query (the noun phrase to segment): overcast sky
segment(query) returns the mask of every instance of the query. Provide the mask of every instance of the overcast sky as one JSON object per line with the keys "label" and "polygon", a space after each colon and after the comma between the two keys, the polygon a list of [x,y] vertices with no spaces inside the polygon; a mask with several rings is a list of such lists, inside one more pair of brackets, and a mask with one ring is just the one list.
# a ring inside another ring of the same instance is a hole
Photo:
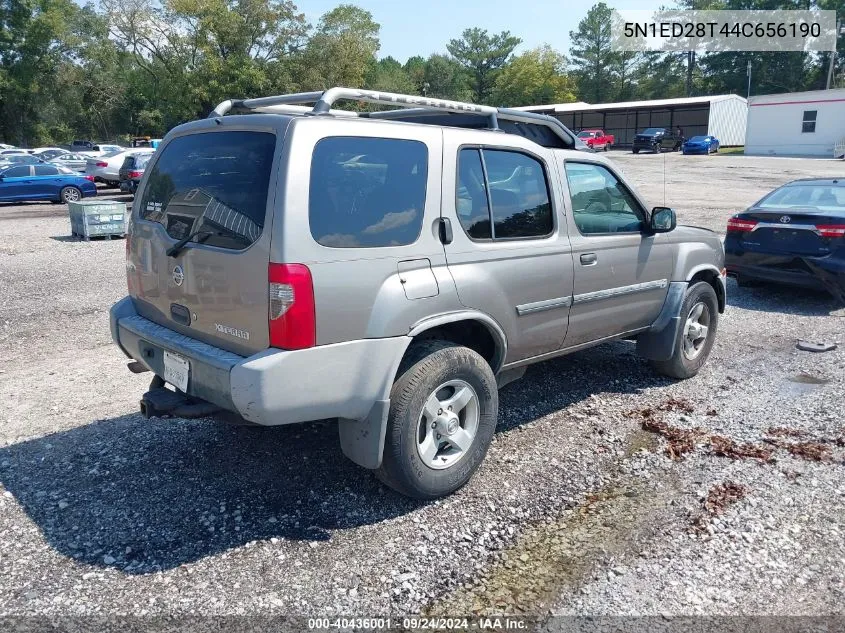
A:
{"label": "overcast sky", "polygon": [[[506,29],[523,40],[520,51],[547,43],[563,53],[569,53],[569,31],[576,29],[579,22],[597,0],[346,0],[371,12],[375,20],[381,25],[379,57],[392,56],[402,62],[411,56],[419,54],[425,56],[438,52],[445,53],[448,40],[458,37],[464,29],[477,26],[497,33]],[[295,3],[313,25],[322,14],[341,3],[337,0],[301,0]],[[662,5],[672,4],[663,0],[605,0],[611,8],[656,10]]]}

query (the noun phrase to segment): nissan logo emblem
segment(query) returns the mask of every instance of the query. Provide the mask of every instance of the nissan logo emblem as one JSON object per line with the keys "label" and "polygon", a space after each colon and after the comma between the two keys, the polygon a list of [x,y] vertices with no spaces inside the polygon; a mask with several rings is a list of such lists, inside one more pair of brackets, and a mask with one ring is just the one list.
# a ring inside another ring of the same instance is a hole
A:
{"label": "nissan logo emblem", "polygon": [[780,222],[785,224],[791,222],[791,217],[787,215],[785,215],[780,217]]}
{"label": "nissan logo emblem", "polygon": [[181,266],[177,266],[173,270],[172,278],[176,286],[182,286],[184,279],[184,272]]}

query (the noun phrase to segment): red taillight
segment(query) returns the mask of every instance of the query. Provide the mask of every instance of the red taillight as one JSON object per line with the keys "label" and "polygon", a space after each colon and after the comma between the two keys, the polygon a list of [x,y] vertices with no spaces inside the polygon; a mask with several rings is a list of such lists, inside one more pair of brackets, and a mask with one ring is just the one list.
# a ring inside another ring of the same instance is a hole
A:
{"label": "red taillight", "polygon": [[143,173],[142,171],[132,171],[128,173],[129,178],[135,179],[138,179],[142,177]]}
{"label": "red taillight", "polygon": [[749,220],[732,217],[728,220],[727,227],[728,232],[736,231],[739,232],[745,232],[753,230],[757,226],[758,222],[754,220]]}
{"label": "red taillight", "polygon": [[84,178],[89,181],[94,182],[95,180],[93,176],[89,175],[85,175]]}
{"label": "red taillight", "polygon": [[312,347],[316,344],[316,317],[312,278],[309,269],[303,264],[280,264],[270,263],[268,270],[269,300],[269,336],[270,346],[283,349],[302,349]]}
{"label": "red taillight", "polygon": [[816,225],[815,228],[822,237],[829,238],[836,238],[845,237],[845,225]]}
{"label": "red taillight", "polygon": [[100,161],[101,162],[97,162],[96,165],[98,167],[107,167],[109,163]]}

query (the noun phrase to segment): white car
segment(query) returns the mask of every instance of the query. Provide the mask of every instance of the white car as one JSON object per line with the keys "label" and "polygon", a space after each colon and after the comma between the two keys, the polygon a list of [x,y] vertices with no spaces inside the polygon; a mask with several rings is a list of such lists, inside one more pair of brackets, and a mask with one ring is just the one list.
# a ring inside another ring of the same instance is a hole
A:
{"label": "white car", "polygon": [[99,157],[119,151],[125,151],[127,148],[121,146],[108,144],[102,145],[97,144],[93,146],[93,148],[89,150],[85,150],[75,151],[74,153],[85,155],[87,157]]}
{"label": "white car", "polygon": [[52,151],[60,151],[64,153],[68,153],[68,150],[62,148],[51,146],[46,146],[44,147],[38,147],[27,151],[32,154],[37,155],[45,152]]}
{"label": "white car", "polygon": [[0,150],[6,150],[15,149],[15,146],[7,144],[1,143],[0,144]]}
{"label": "white car", "polygon": [[86,162],[85,171],[86,175],[92,176],[96,181],[103,182],[112,187],[117,187],[120,181],[119,172],[124,160],[127,156],[139,154],[147,154],[155,152],[150,148],[140,148],[130,149],[120,148],[120,151],[112,152],[101,156],[93,157],[86,155]]}

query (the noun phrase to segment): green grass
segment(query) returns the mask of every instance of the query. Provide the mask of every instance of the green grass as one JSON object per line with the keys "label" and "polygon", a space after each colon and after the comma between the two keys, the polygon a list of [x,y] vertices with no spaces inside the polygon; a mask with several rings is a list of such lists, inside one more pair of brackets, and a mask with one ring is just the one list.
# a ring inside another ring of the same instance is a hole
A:
{"label": "green grass", "polygon": [[718,154],[725,155],[744,155],[744,146],[740,146],[738,147],[720,147]]}

